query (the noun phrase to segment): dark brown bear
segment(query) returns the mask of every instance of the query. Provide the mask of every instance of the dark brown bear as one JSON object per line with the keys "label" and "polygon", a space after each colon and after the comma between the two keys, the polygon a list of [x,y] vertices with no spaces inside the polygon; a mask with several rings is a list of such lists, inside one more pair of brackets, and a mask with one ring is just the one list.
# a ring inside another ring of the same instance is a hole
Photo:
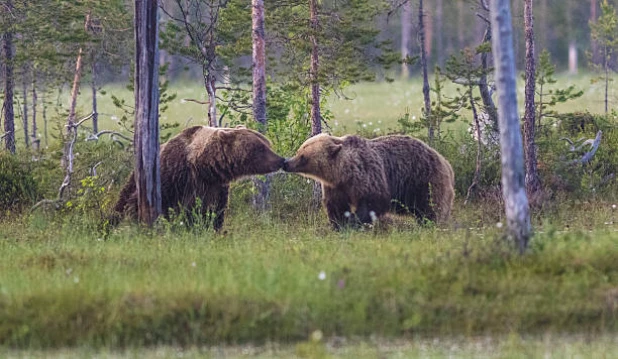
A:
{"label": "dark brown bear", "polygon": [[346,222],[351,213],[355,213],[360,222],[369,223],[382,216],[391,209],[396,213],[412,213],[420,220],[425,218],[434,221],[443,222],[449,218],[454,196],[454,176],[450,164],[439,154],[421,141],[407,136],[385,136],[370,140],[354,136],[335,137],[323,134],[311,138],[302,145],[293,158],[287,160],[283,167],[285,171],[298,173],[321,182],[323,190],[323,203],[326,208],[331,223],[337,228]]}
{"label": "dark brown bear", "polygon": [[[165,215],[171,209],[177,213],[184,210],[197,210],[203,217],[214,215],[214,230],[221,229],[228,200],[229,184],[233,181],[246,176],[265,174],[279,170],[285,160],[272,151],[270,143],[262,134],[241,126],[234,128],[215,128],[203,126],[196,126],[186,129],[160,147],[162,207]],[[126,214],[136,218],[137,212],[137,195],[133,173],[120,194],[120,197],[114,209],[117,215]],[[201,202],[201,208],[195,208],[197,197]]]}
{"label": "dark brown bear", "polygon": [[423,142],[410,136],[396,135],[389,135],[376,138],[369,141],[371,147],[378,152],[383,160],[389,187],[391,199],[391,209],[398,214],[412,213],[419,219],[427,219],[441,224],[449,219],[455,194],[454,189],[454,173],[450,164],[443,156]]}

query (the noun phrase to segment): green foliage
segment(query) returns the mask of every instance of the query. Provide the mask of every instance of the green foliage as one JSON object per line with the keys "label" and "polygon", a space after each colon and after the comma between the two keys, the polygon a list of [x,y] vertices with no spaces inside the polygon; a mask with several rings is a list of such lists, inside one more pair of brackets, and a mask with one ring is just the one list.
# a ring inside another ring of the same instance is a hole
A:
{"label": "green foliage", "polygon": [[32,164],[27,162],[19,161],[16,156],[0,152],[0,217],[2,217],[4,212],[19,209],[24,206],[31,205],[40,195],[39,189],[37,183],[31,173]]}
{"label": "green foliage", "polygon": [[571,85],[565,89],[561,89],[547,88],[551,85],[554,85],[558,82],[554,76],[555,72],[555,66],[551,61],[549,51],[543,50],[539,56],[539,60],[536,69],[536,93],[535,106],[537,127],[542,130],[542,121],[547,117],[554,117],[558,114],[556,110],[551,109],[559,104],[579,98],[583,95],[583,90],[576,91],[575,86]]}
{"label": "green foliage", "polygon": [[[165,79],[165,75],[168,70],[169,64],[163,64],[159,69],[159,116],[168,110],[168,105],[178,97],[176,93],[170,94],[168,93],[169,87],[169,80]],[[133,103],[130,105],[123,99],[111,93],[110,94],[111,99],[114,106],[122,111],[124,115],[118,120],[123,129],[132,134],[133,133],[135,109]],[[179,127],[181,125],[177,122],[169,123],[163,123],[159,122],[159,132],[160,142],[163,143],[167,141],[172,136],[172,132],[166,132],[166,130],[171,130]],[[132,82],[129,82],[126,88],[133,94],[134,90],[134,86]],[[134,67],[131,67],[131,79],[133,76]],[[132,135],[128,135],[130,138]]]}

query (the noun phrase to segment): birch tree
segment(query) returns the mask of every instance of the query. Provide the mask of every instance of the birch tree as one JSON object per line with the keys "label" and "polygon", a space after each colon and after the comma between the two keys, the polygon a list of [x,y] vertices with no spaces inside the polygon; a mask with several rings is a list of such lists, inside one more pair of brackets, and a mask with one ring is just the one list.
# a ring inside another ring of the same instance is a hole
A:
{"label": "birch tree", "polygon": [[525,182],[528,195],[532,195],[540,190],[541,185],[538,173],[535,137],[535,84],[536,80],[535,76],[536,72],[535,47],[534,31],[533,27],[534,23],[533,14],[533,0],[525,0],[524,11],[525,35],[526,50],[525,71],[525,110],[524,121],[525,159],[525,170],[526,168]]}
{"label": "birch tree", "polygon": [[[260,132],[265,132],[267,124],[266,107],[266,62],[264,14],[264,0],[252,0],[252,40],[253,88],[253,110],[254,120],[258,122]],[[265,179],[261,180],[256,177],[254,182],[257,192],[254,198],[254,206],[260,210],[266,210],[268,203],[270,184],[270,177],[268,174]]]}
{"label": "birch tree", "polygon": [[135,0],[135,22],[134,26],[135,36],[135,130],[134,138],[135,154],[135,178],[138,200],[138,217],[140,221],[151,226],[162,211],[159,148],[158,104],[159,100],[158,83],[158,63],[159,59],[158,48],[158,0]]}
{"label": "birch tree", "polygon": [[520,253],[524,252],[531,234],[531,229],[528,199],[526,195],[522,140],[518,114],[514,52],[513,47],[513,34],[510,4],[509,0],[491,0],[490,5],[490,11],[492,30],[492,43],[494,55],[494,63],[496,71],[496,83],[498,96],[499,110],[498,114],[499,120],[502,170],[502,187],[505,206],[508,236],[517,243]]}

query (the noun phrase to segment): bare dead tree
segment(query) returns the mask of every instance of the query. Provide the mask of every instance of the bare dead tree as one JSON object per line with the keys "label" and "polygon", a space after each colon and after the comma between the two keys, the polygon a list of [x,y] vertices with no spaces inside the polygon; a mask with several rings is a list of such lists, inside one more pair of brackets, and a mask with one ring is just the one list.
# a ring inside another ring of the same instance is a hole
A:
{"label": "bare dead tree", "polygon": [[502,168],[502,189],[504,197],[508,236],[515,242],[521,254],[525,251],[531,234],[531,228],[528,199],[526,193],[524,179],[523,149],[517,104],[515,65],[513,45],[513,35],[510,0],[491,0],[490,11],[492,30],[492,41],[496,73],[499,108],[499,122]]}
{"label": "bare dead tree", "polygon": [[142,223],[151,226],[162,211],[159,147],[159,128],[158,124],[159,106],[158,73],[159,68],[158,39],[158,0],[135,0],[135,85],[135,130],[134,139],[135,161],[134,175],[137,191],[138,218]]}
{"label": "bare dead tree", "polygon": [[535,138],[535,94],[536,70],[534,28],[533,9],[533,0],[525,0],[524,9],[525,34],[526,50],[525,81],[525,110],[524,119],[525,167],[526,171],[525,182],[528,195],[531,196],[536,193],[541,189],[541,184],[538,172],[536,147]]}
{"label": "bare dead tree", "polygon": [[[65,135],[66,138],[61,165],[65,169],[70,167],[72,172],[72,164],[73,160],[72,155],[72,146],[74,142],[70,139],[76,137],[77,127],[75,127],[76,106],[83,64],[83,50],[81,46],[79,49],[75,67],[74,77],[69,102],[69,112],[65,129],[66,130]],[[85,23],[84,25],[86,30],[89,28],[91,20],[91,16],[89,12],[85,18]],[[71,176],[65,177],[70,181]],[[70,182],[66,185],[70,187]]]}
{"label": "bare dead tree", "polygon": [[430,88],[428,79],[427,58],[425,39],[425,32],[424,19],[425,15],[423,5],[423,0],[420,0],[418,9],[419,13],[418,17],[420,54],[420,59],[423,76],[423,85],[424,109],[424,115],[428,122],[428,141],[430,145],[433,145],[434,137],[434,125],[431,114],[431,109]]}
{"label": "bare dead tree", "polygon": [[[492,92],[488,83],[487,76],[490,71],[489,64],[489,54],[486,50],[481,53],[481,65],[482,71],[479,78],[479,90],[485,111],[489,117],[495,129],[497,130],[498,116],[496,107],[491,94]],[[483,40],[483,43],[491,43],[491,33],[492,35],[491,23],[489,19],[483,15],[477,14],[486,24],[486,28]],[[489,7],[488,0],[480,0],[480,7],[488,13],[489,11]]]}

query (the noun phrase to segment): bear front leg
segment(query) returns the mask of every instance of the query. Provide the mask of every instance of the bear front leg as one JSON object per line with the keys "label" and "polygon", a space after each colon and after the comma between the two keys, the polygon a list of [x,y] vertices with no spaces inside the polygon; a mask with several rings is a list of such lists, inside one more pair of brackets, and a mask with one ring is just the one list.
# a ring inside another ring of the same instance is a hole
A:
{"label": "bear front leg", "polygon": [[329,220],[334,229],[338,230],[349,223],[352,217],[349,202],[346,196],[340,192],[323,186],[323,203],[326,209]]}
{"label": "bear front leg", "polygon": [[229,188],[230,187],[226,186],[219,189],[215,201],[215,211],[213,224],[214,230],[218,232],[222,228],[224,221],[225,211],[227,207],[228,201]]}

